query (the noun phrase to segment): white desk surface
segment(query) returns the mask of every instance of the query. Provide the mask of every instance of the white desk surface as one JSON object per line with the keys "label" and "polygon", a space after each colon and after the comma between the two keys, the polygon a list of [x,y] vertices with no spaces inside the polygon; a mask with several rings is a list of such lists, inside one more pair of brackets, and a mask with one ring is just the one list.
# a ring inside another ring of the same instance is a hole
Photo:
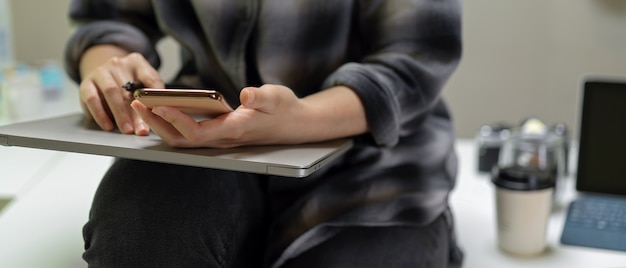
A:
{"label": "white desk surface", "polygon": [[[541,255],[533,257],[518,257],[506,254],[498,249],[496,237],[495,204],[495,198],[494,188],[488,175],[477,173],[477,155],[473,141],[467,140],[461,140],[456,143],[460,161],[458,183],[451,197],[451,205],[456,217],[457,234],[465,254],[464,267],[566,267],[570,268],[581,267],[626,267],[626,252],[564,245],[559,242],[566,214],[567,205],[575,196],[573,175],[566,180],[563,197],[562,205],[555,209],[548,223],[547,239],[548,249]],[[575,154],[571,159],[571,163],[576,163]]]}
{"label": "white desk surface", "polygon": [[[39,267],[53,268],[82,267],[87,266],[81,259],[83,248],[81,229],[87,218],[92,197],[100,179],[110,164],[112,159],[108,157],[11,147],[0,147],[0,159],[4,159],[0,165],[0,196],[14,196],[14,201],[0,213],[0,267],[10,268]],[[470,140],[459,140],[457,148],[460,159],[460,170],[457,187],[453,192],[451,200],[457,223],[457,233],[466,257],[464,267],[626,267],[626,253],[615,251],[560,245],[559,239],[564,219],[564,210],[559,210],[552,215],[549,223],[548,238],[549,248],[545,254],[531,258],[522,258],[510,256],[503,253],[496,247],[493,187],[486,176],[476,173],[475,150]],[[570,179],[568,199],[571,199],[573,186]]]}

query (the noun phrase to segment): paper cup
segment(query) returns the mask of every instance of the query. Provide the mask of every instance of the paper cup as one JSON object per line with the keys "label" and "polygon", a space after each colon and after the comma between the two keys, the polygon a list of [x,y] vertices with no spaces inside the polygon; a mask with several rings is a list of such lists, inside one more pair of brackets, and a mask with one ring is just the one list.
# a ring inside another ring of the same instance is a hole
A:
{"label": "paper cup", "polygon": [[504,251],[511,254],[529,256],[542,253],[546,247],[546,229],[552,206],[554,187],[554,177],[548,172],[513,167],[501,169],[495,171],[492,180],[495,185],[498,246]]}

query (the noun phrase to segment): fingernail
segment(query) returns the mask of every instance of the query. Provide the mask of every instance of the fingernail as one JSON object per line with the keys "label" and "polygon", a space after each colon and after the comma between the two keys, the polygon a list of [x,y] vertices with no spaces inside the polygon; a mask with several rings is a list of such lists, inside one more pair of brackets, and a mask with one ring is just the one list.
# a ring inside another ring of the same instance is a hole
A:
{"label": "fingernail", "polygon": [[251,89],[247,89],[245,92],[245,101],[244,105],[249,106],[250,106],[254,103],[255,99],[255,96]]}
{"label": "fingernail", "polygon": [[152,113],[153,113],[161,117],[163,116],[162,108],[161,110],[160,107],[156,107],[152,109]]}
{"label": "fingernail", "polygon": [[149,131],[149,129],[147,125],[142,123],[138,125],[138,126],[135,130],[135,134],[140,135],[144,135],[148,133]]}

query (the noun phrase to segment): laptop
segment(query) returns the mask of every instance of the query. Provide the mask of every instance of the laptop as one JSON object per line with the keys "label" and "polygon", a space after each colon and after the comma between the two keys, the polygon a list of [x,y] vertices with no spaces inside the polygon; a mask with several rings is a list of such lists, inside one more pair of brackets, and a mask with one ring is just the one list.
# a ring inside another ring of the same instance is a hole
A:
{"label": "laptop", "polygon": [[77,113],[52,118],[0,126],[0,145],[25,147],[92,154],[192,166],[298,178],[305,177],[324,167],[353,146],[353,142],[349,139],[343,139],[311,144],[271,146],[255,146],[230,149],[197,148],[191,149],[173,148],[166,145],[156,134],[152,133],[148,136],[124,135],[119,133],[102,131],[92,120],[87,120],[81,113]]}
{"label": "laptop", "polygon": [[579,196],[569,204],[567,215],[561,237],[561,242],[565,244],[626,251],[626,80],[588,79],[583,84],[579,140],[579,154],[576,186]]}

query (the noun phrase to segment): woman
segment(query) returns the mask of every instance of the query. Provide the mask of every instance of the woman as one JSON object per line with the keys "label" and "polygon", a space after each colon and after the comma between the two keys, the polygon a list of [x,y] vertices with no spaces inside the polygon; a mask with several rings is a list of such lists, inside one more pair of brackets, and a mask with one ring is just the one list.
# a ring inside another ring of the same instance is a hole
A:
{"label": "woman", "polygon": [[[74,0],[69,17],[80,24],[66,49],[67,71],[80,85],[80,101],[86,116],[94,119],[104,131],[116,127],[125,134],[147,135],[150,128],[171,146],[220,148],[267,144],[295,144],[349,137],[355,140],[355,147],[327,167],[302,180],[120,159],[115,162],[100,183],[84,233],[86,248],[84,258],[91,267],[405,267],[439,267],[461,263],[461,254],[454,240],[452,219],[446,199],[455,182],[456,160],[453,149],[454,135],[448,111],[441,97],[441,89],[457,65],[461,53],[460,8],[459,0],[377,0],[367,1],[271,0],[253,1],[197,0],[191,1],[145,0],[123,1],[101,0]],[[156,70],[160,61],[154,45],[164,36],[172,36],[181,46],[182,66],[173,84],[221,90],[236,111],[198,123],[173,107],[148,108],[133,99],[121,86],[132,80],[157,89],[165,85]]]}

